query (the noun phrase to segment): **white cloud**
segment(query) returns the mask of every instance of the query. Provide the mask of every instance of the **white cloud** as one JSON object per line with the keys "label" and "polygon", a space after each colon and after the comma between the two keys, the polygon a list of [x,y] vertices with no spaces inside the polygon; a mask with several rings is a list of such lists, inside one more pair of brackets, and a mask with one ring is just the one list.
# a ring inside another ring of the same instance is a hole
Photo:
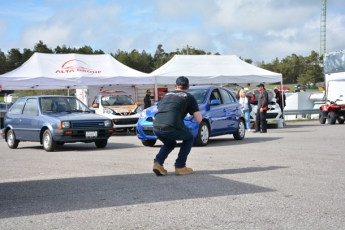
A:
{"label": "white cloud", "polygon": [[7,28],[7,20],[3,19],[0,18],[0,37],[3,37]]}
{"label": "white cloud", "polygon": [[[171,1],[161,0],[140,0],[113,1],[109,3],[93,0],[85,0],[83,3],[65,0],[57,1],[46,1],[41,5],[35,5],[29,2],[22,5],[20,0],[11,0],[15,3],[8,4],[0,9],[0,33],[3,37],[0,41],[0,46],[3,51],[13,48],[32,48],[40,39],[51,48],[64,44],[71,47],[80,47],[87,44],[94,49],[101,49],[107,53],[114,52],[118,50],[130,52],[134,49],[153,54],[160,43],[166,52],[173,52],[188,45],[208,52],[226,54],[233,54],[256,61],[270,61],[276,57],[283,58],[294,53],[305,56],[310,54],[311,50],[319,52],[320,42],[320,3],[313,0],[305,0],[301,1],[291,0],[278,1],[274,0],[175,0]],[[327,50],[338,49],[345,49],[344,41],[342,33],[345,29],[345,17],[339,8],[344,7],[345,3],[335,1],[331,1],[327,10]],[[15,6],[20,8],[15,13]]]}

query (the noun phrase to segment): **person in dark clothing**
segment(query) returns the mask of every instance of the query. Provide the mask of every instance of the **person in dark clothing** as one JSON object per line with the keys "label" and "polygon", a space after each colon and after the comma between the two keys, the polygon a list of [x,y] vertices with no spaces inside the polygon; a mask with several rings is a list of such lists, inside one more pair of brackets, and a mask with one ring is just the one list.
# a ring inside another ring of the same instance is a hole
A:
{"label": "person in dark clothing", "polygon": [[149,88],[146,92],[146,96],[144,98],[144,109],[149,108],[147,107],[151,107],[151,92]]}
{"label": "person in dark clothing", "polygon": [[[264,87],[264,85],[263,83],[259,83],[261,84],[257,85],[258,89],[260,92],[258,99],[258,103],[256,117],[256,124],[254,133],[258,132],[260,131],[260,133],[267,133],[267,125],[266,116],[268,108],[268,94]],[[260,129],[260,127],[261,128],[261,132]]]}
{"label": "person in dark clothing", "polygon": [[278,103],[281,109],[282,112],[283,110],[286,105],[286,98],[285,94],[281,91],[280,91],[276,88],[275,90],[274,88],[276,103]]}
{"label": "person in dark clothing", "polygon": [[190,153],[194,140],[192,133],[184,123],[184,118],[188,113],[192,115],[196,122],[200,123],[202,119],[202,116],[199,110],[198,105],[195,99],[191,94],[186,91],[189,89],[189,82],[188,78],[182,76],[177,78],[175,88],[175,90],[166,93],[159,102],[157,107],[158,111],[154,118],[153,131],[159,140],[163,142],[163,145],[160,149],[154,160],[153,171],[157,176],[163,176],[167,174],[167,170],[163,166],[164,162],[170,153],[176,146],[176,140],[181,140],[183,141],[175,163],[175,175],[183,175],[193,173],[192,169],[186,167],[186,161],[189,153]]}

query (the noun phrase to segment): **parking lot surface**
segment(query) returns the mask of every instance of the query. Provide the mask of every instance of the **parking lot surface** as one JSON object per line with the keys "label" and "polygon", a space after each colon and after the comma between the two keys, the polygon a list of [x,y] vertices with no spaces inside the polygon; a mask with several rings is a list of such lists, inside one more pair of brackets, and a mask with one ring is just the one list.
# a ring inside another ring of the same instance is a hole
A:
{"label": "parking lot surface", "polygon": [[246,132],[245,140],[237,141],[230,135],[212,138],[206,147],[193,147],[186,165],[194,169],[194,174],[182,176],[175,176],[173,167],[179,147],[171,153],[164,166],[169,171],[166,177],[157,177],[152,171],[153,159],[162,143],[158,142],[155,147],[144,147],[134,135],[116,134],[111,137],[106,149],[97,149],[93,143],[88,144],[78,143],[59,146],[55,152],[48,153],[37,143],[24,142],[19,144],[18,149],[9,149],[5,141],[0,139],[0,229],[202,229],[345,229],[345,158],[344,125],[320,125],[318,121],[290,122],[283,128],[270,128],[266,134]]}

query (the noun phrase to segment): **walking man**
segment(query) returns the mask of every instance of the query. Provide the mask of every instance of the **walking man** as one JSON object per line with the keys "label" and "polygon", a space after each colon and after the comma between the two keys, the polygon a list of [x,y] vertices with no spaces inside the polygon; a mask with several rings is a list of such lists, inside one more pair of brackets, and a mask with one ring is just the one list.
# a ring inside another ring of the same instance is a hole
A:
{"label": "walking man", "polygon": [[[268,94],[264,87],[264,85],[265,84],[261,83],[258,85],[257,86],[260,93],[259,95],[258,102],[256,117],[256,124],[254,133],[258,132],[263,133],[267,133],[267,127],[266,116],[268,108]],[[260,131],[260,125],[261,127],[261,131]]]}
{"label": "walking man", "polygon": [[194,140],[192,133],[184,123],[184,118],[188,113],[192,115],[196,122],[200,123],[202,119],[202,116],[199,110],[198,105],[194,97],[186,91],[189,89],[189,82],[188,78],[182,76],[177,78],[174,91],[167,92],[158,103],[158,111],[155,116],[153,130],[158,139],[163,142],[163,146],[160,149],[154,160],[153,171],[157,176],[163,176],[167,174],[167,170],[163,166],[166,159],[176,146],[176,140],[181,140],[183,141],[175,163],[175,175],[182,175],[189,174],[193,172],[192,168],[186,167],[187,158],[191,150]]}
{"label": "walking man", "polygon": [[149,108],[147,107],[151,107],[151,93],[150,89],[147,89],[146,92],[146,96],[144,98],[144,109]]}

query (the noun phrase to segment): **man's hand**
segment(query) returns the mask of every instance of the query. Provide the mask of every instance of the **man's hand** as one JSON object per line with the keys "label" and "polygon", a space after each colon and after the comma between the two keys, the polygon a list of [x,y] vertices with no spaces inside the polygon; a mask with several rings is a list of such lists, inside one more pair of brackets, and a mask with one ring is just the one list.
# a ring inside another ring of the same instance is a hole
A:
{"label": "man's hand", "polygon": [[199,123],[202,121],[202,116],[200,111],[196,111],[198,112],[193,113],[193,116],[195,120]]}

